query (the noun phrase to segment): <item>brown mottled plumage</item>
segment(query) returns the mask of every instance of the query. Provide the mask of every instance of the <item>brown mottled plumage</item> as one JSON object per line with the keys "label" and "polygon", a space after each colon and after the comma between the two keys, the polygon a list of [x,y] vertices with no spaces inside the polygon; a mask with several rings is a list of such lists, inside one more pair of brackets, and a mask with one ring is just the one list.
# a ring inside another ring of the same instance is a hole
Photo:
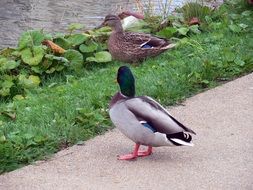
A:
{"label": "brown mottled plumage", "polygon": [[109,38],[108,43],[108,48],[113,58],[121,61],[131,63],[135,63],[143,60],[148,57],[156,56],[161,53],[175,46],[175,44],[171,44],[165,39],[159,38],[148,34],[140,33],[128,32],[124,32],[122,27],[121,22],[119,17],[115,15],[107,15],[102,25],[104,26],[108,26],[112,28],[112,32]]}

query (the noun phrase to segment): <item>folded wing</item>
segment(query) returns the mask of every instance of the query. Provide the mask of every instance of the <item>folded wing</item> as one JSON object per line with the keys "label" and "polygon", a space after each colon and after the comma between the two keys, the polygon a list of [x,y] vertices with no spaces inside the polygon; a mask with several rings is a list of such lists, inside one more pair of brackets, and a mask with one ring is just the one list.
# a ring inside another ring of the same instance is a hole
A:
{"label": "folded wing", "polygon": [[167,134],[172,134],[181,132],[185,131],[191,133],[196,134],[194,131],[188,128],[181,123],[172,116],[166,109],[153,99],[147,96],[140,96],[138,97],[132,98],[126,101],[125,103],[129,110],[136,116],[139,121],[145,121],[151,124],[153,128],[155,128],[156,131]]}

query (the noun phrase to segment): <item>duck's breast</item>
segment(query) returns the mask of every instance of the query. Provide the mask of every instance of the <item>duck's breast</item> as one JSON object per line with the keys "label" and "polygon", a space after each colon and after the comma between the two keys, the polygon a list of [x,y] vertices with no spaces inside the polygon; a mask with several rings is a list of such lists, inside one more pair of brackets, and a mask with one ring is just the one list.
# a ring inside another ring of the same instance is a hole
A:
{"label": "duck's breast", "polygon": [[113,123],[122,133],[133,141],[137,143],[140,143],[144,137],[148,137],[153,134],[149,130],[142,126],[138,120],[131,111],[128,110],[124,102],[123,102],[115,104],[109,111],[109,114],[111,119]]}

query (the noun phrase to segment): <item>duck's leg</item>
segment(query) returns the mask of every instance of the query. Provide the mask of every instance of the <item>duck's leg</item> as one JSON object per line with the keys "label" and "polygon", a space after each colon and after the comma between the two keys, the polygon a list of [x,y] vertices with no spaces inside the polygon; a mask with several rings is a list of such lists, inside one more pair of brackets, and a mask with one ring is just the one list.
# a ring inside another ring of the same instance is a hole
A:
{"label": "duck's leg", "polygon": [[145,151],[139,151],[138,153],[138,157],[148,156],[152,154],[152,146],[148,146],[148,149]]}
{"label": "duck's leg", "polygon": [[140,146],[141,145],[136,143],[135,146],[134,151],[132,153],[124,155],[120,155],[118,156],[118,160],[129,160],[134,159],[138,157],[138,151]]}

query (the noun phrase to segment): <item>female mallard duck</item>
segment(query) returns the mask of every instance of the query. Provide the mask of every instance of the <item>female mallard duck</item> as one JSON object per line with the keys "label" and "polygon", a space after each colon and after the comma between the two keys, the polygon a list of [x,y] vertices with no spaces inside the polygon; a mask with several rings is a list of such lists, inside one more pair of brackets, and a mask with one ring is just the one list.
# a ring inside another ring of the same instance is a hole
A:
{"label": "female mallard duck", "polygon": [[112,28],[112,32],[109,38],[108,43],[108,47],[109,51],[114,59],[125,62],[132,63],[136,63],[148,57],[155,56],[175,46],[175,44],[170,44],[167,40],[149,35],[149,34],[129,32],[124,32],[122,27],[121,22],[119,17],[115,15],[107,15],[104,21],[101,26],[108,26]]}
{"label": "female mallard duck", "polygon": [[[109,110],[109,114],[112,121],[115,126],[118,127],[121,132],[129,138],[136,143],[134,151],[130,154],[119,156],[118,159],[123,160],[128,160],[136,158],[140,156],[149,156],[152,152],[152,147],[167,146],[173,145],[178,146],[184,145],[189,146],[194,146],[191,142],[192,136],[186,132],[196,134],[194,131],[186,127],[178,121],[162,106],[157,102],[151,98],[147,96],[135,96],[135,80],[133,75],[130,69],[125,66],[119,68],[117,76],[117,81],[120,87],[120,92],[117,92],[113,97],[110,103]],[[138,151],[140,145],[144,145],[148,146],[147,151]]]}

